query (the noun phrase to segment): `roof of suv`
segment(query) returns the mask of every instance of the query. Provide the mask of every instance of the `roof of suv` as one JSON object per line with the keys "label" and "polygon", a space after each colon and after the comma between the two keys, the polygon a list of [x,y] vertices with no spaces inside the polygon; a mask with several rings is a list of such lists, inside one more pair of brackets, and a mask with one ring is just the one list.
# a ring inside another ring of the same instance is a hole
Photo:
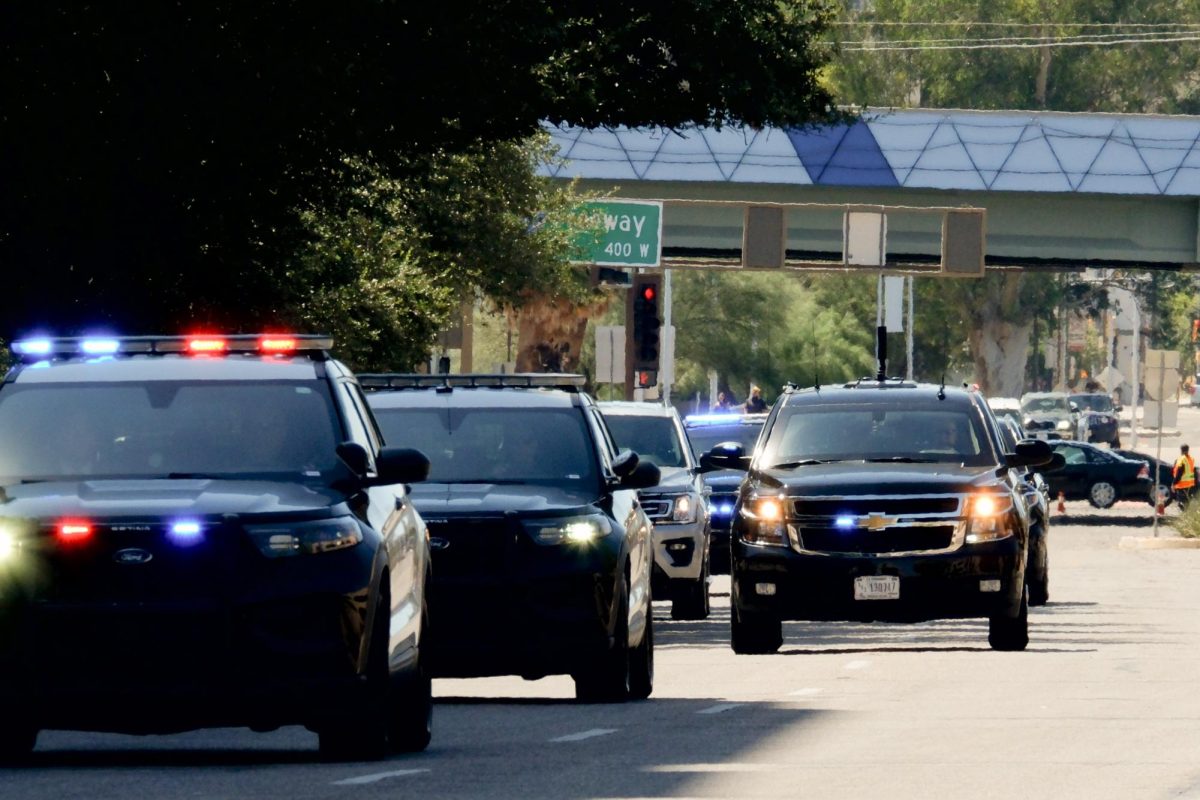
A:
{"label": "roof of suv", "polygon": [[101,358],[76,358],[39,362],[14,368],[7,380],[20,384],[195,380],[250,381],[273,380],[312,380],[319,377],[318,363],[307,356],[262,356],[247,354],[232,354],[212,356],[168,355],[109,356]]}
{"label": "roof of suv", "polygon": [[959,405],[970,402],[978,393],[963,388],[933,384],[922,384],[891,382],[881,383],[863,381],[857,384],[852,384],[790,390],[780,396],[780,401],[791,403],[853,404],[883,400],[899,404],[911,399],[934,400]]}
{"label": "roof of suv", "polygon": [[604,401],[596,403],[605,415],[616,415],[671,418],[677,414],[673,408],[654,403],[627,401]]}
{"label": "roof of suv", "polygon": [[453,406],[468,408],[568,408],[582,404],[581,394],[550,388],[500,387],[432,387],[393,389],[365,387],[371,407],[381,409]]}

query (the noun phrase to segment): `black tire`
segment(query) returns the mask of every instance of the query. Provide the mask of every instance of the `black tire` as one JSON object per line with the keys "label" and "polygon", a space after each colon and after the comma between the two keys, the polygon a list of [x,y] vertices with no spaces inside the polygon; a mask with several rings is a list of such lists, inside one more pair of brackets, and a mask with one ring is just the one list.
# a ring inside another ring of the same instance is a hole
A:
{"label": "black tire", "polygon": [[1119,497],[1116,487],[1110,482],[1101,480],[1093,483],[1088,489],[1087,498],[1090,504],[1099,509],[1106,509],[1112,506]]}
{"label": "black tire", "polygon": [[736,654],[769,654],[777,652],[782,645],[782,622],[778,619],[741,610],[735,604],[731,614],[731,645]]}
{"label": "black tire", "polygon": [[367,672],[363,694],[343,716],[325,722],[318,728],[319,750],[322,759],[329,761],[366,761],[383,759],[388,751],[389,678],[388,673],[388,620],[390,616],[390,603],[385,593],[375,610],[368,650]]}
{"label": "black tire", "polygon": [[572,675],[575,685],[577,701],[587,703],[614,703],[627,701],[631,694],[630,652],[628,638],[628,614],[629,592],[627,582],[622,576],[616,588],[618,600],[616,615],[613,645],[608,651]]}
{"label": "black tire", "polygon": [[709,565],[707,555],[702,566],[701,574],[697,580],[687,584],[673,596],[671,615],[673,620],[702,620],[707,618],[710,612],[709,589]]}
{"label": "black tire", "polygon": [[35,747],[39,731],[36,727],[13,720],[6,720],[0,723],[0,765],[19,765],[28,761]]}
{"label": "black tire", "polygon": [[425,667],[424,651],[430,641],[428,602],[423,601],[421,636],[417,651],[417,662],[409,674],[392,680],[391,690],[388,701],[387,733],[389,749],[396,753],[420,752],[426,749],[431,739],[433,726],[433,708],[431,678]]}
{"label": "black tire", "polygon": [[1028,645],[1028,618],[1029,596],[1028,587],[1023,587],[1018,616],[1010,617],[1006,615],[994,616],[989,619],[989,630],[988,641],[992,649],[999,651],[1023,651]]}
{"label": "black tire", "polygon": [[648,606],[646,610],[646,619],[644,635],[641,643],[630,651],[630,698],[636,700],[645,700],[653,693],[654,679],[654,655],[653,622],[652,608]]}

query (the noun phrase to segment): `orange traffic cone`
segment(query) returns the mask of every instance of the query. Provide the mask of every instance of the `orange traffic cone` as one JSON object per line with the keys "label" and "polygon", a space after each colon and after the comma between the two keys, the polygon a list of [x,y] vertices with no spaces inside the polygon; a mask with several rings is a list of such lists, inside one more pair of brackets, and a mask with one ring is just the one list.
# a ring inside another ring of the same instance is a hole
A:
{"label": "orange traffic cone", "polygon": [[1166,498],[1165,493],[1156,489],[1156,496],[1157,494],[1155,512],[1156,516],[1161,517],[1165,516],[1165,502]]}
{"label": "orange traffic cone", "polygon": [[1066,514],[1065,499],[1065,495],[1063,491],[1059,491],[1058,495],[1057,512],[1060,514]]}

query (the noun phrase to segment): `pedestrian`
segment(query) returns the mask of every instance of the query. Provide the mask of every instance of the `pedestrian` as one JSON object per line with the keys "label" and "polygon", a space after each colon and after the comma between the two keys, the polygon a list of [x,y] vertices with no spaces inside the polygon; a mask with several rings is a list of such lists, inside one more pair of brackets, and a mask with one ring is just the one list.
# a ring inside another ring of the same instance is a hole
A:
{"label": "pedestrian", "polygon": [[764,413],[768,411],[768,407],[762,397],[762,393],[761,388],[755,385],[751,387],[750,395],[743,407],[745,413]]}
{"label": "pedestrian", "polygon": [[1196,491],[1195,470],[1195,463],[1189,452],[1188,444],[1182,444],[1180,448],[1181,454],[1174,464],[1172,475],[1173,479],[1172,488],[1175,494],[1176,501],[1182,510],[1193,497]]}
{"label": "pedestrian", "polygon": [[717,397],[716,402],[712,405],[710,410],[714,412],[728,412],[733,409],[733,405],[728,398],[724,391],[719,391]]}

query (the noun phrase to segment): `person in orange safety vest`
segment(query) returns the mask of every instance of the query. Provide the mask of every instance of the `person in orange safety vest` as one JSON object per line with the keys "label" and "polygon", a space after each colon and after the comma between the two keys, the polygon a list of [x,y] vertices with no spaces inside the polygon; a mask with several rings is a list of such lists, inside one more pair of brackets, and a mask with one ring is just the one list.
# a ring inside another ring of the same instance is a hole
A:
{"label": "person in orange safety vest", "polygon": [[1180,448],[1181,454],[1174,464],[1173,471],[1173,483],[1172,487],[1177,501],[1181,508],[1192,499],[1196,490],[1196,483],[1195,462],[1189,454],[1189,448],[1187,444],[1182,444]]}

